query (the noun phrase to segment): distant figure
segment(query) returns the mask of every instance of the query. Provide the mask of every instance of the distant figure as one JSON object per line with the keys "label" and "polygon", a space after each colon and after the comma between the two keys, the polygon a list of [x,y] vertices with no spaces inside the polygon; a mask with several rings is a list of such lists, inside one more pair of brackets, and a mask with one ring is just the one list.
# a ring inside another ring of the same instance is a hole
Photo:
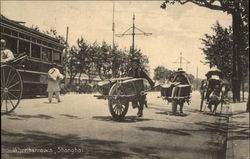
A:
{"label": "distant figure", "polygon": [[[147,79],[152,88],[154,87],[154,83],[146,73],[141,69],[140,64],[140,60],[137,58],[133,58],[131,61],[131,67],[133,67],[129,70],[128,75],[130,77],[139,78],[143,78]],[[142,117],[143,116],[143,112],[144,104],[147,108],[147,104],[146,95],[142,95],[144,96],[141,96],[139,100],[136,100],[132,101],[132,106],[134,107],[138,107],[138,114],[137,112],[138,117]],[[139,106],[138,104],[139,101]]]}
{"label": "distant figure", "polygon": [[53,68],[51,68],[48,72],[48,85],[47,89],[49,102],[50,103],[52,102],[52,98],[54,93],[55,93],[56,98],[58,102],[61,102],[60,97],[60,82],[63,78],[63,76],[57,68],[57,64],[54,64]]}
{"label": "distant figure", "polygon": [[3,62],[7,62],[14,59],[15,58],[11,50],[7,49],[6,46],[6,41],[2,39],[1,40],[0,44],[1,42],[1,64]]}

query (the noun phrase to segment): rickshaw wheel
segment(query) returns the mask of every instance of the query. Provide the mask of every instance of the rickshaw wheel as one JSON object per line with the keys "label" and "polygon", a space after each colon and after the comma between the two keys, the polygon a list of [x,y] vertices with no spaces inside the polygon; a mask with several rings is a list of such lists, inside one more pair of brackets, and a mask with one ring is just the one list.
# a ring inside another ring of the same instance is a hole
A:
{"label": "rickshaw wheel", "polygon": [[[129,102],[129,101],[122,99],[117,98],[119,99],[110,98],[112,99],[109,99],[108,103],[109,107],[109,110],[113,118],[118,121],[123,120],[128,110]],[[118,83],[115,83],[111,88],[109,94],[110,95],[118,95],[118,96],[122,94],[122,90]]]}
{"label": "rickshaw wheel", "polygon": [[200,111],[202,111],[204,103],[205,97],[205,92],[206,91],[202,92],[201,99],[200,107]]}
{"label": "rickshaw wheel", "polygon": [[13,66],[3,65],[1,67],[1,114],[7,114],[13,111],[18,105],[21,99],[23,91],[23,84],[22,79],[20,75]]}
{"label": "rickshaw wheel", "polygon": [[175,114],[176,114],[177,108],[177,101],[176,100],[172,100],[172,113]]}

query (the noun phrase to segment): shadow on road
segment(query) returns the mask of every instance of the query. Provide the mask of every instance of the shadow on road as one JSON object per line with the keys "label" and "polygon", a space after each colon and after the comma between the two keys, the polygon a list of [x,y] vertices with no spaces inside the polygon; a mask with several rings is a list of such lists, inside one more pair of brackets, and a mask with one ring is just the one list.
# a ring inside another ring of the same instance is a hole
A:
{"label": "shadow on road", "polygon": [[92,118],[96,120],[102,121],[115,122],[130,123],[139,122],[153,120],[153,119],[144,118],[140,118],[136,116],[127,116],[123,119],[125,120],[118,121],[114,120],[111,116],[93,116]]}
{"label": "shadow on road", "polygon": [[182,131],[173,129],[162,128],[152,127],[136,127],[140,130],[147,131],[152,131],[162,133],[177,135],[179,135],[186,136],[191,134],[184,132],[186,130]]}
{"label": "shadow on road", "polygon": [[80,118],[77,116],[72,115],[68,114],[59,114],[62,116],[66,117],[70,119],[83,119],[81,118]]}
{"label": "shadow on road", "polygon": [[172,116],[176,116],[185,117],[189,115],[190,114],[176,112],[176,114],[173,114],[173,113],[169,111],[164,111],[166,112],[155,112],[155,114],[160,114]]}
{"label": "shadow on road", "polygon": [[27,131],[24,133],[15,133],[2,130],[2,157],[5,158],[11,158],[15,157],[26,158],[42,157],[55,158],[94,158],[92,157],[99,158],[114,158],[118,159],[121,158],[128,157],[132,154],[120,151],[119,148],[123,142],[117,141],[100,140],[96,139],[85,138],[81,138],[76,135],[72,134],[67,135],[53,134],[37,131]]}
{"label": "shadow on road", "polygon": [[46,120],[50,119],[54,119],[54,117],[47,115],[43,114],[31,115],[26,115],[22,114],[24,115],[20,114],[11,114],[7,115],[8,117],[8,119],[13,120],[21,120],[34,118],[41,119],[46,119]]}

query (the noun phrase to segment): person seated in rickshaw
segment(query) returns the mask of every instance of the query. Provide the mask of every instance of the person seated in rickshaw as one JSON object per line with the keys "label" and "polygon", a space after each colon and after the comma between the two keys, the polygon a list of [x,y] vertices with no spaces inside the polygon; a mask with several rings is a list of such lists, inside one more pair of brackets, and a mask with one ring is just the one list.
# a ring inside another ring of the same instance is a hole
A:
{"label": "person seated in rickshaw", "polygon": [[1,64],[3,62],[4,63],[12,60],[16,58],[14,56],[12,52],[12,51],[6,48],[6,41],[3,39],[2,38],[0,43],[1,45]]}
{"label": "person seated in rickshaw", "polygon": [[209,99],[210,95],[215,88],[215,87],[219,86],[217,87],[221,88],[222,82],[222,74],[220,70],[216,69],[217,70],[212,70],[207,73],[206,75],[208,83],[207,86],[206,100],[209,101]]}
{"label": "person seated in rickshaw", "polygon": [[[128,71],[128,75],[129,77],[138,78],[143,78],[147,79],[147,80],[149,83],[152,89],[154,87],[154,83],[149,76],[145,73],[140,66],[140,60],[138,58],[134,57],[135,58],[132,58],[131,62],[131,66],[132,68]],[[138,107],[138,114],[137,112],[138,117],[142,117],[143,115],[143,111],[144,105],[148,104],[147,103],[146,99],[146,95],[142,95],[139,100],[136,100],[132,101],[132,106],[135,107],[133,108]]]}

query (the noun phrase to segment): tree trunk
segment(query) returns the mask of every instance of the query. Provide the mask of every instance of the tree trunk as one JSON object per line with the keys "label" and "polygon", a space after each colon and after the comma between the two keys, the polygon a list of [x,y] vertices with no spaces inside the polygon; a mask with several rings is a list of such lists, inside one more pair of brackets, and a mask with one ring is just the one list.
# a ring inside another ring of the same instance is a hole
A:
{"label": "tree trunk", "polygon": [[232,79],[232,88],[233,98],[233,102],[240,102],[240,93],[242,73],[240,55],[240,43],[241,25],[242,21],[241,20],[240,13],[236,11],[232,13],[233,39],[233,62]]}
{"label": "tree trunk", "polygon": [[242,101],[244,102],[245,101],[244,94],[244,77],[242,77]]}
{"label": "tree trunk", "polygon": [[79,77],[79,81],[78,83],[80,86],[81,82],[81,76],[82,72],[80,72]]}

